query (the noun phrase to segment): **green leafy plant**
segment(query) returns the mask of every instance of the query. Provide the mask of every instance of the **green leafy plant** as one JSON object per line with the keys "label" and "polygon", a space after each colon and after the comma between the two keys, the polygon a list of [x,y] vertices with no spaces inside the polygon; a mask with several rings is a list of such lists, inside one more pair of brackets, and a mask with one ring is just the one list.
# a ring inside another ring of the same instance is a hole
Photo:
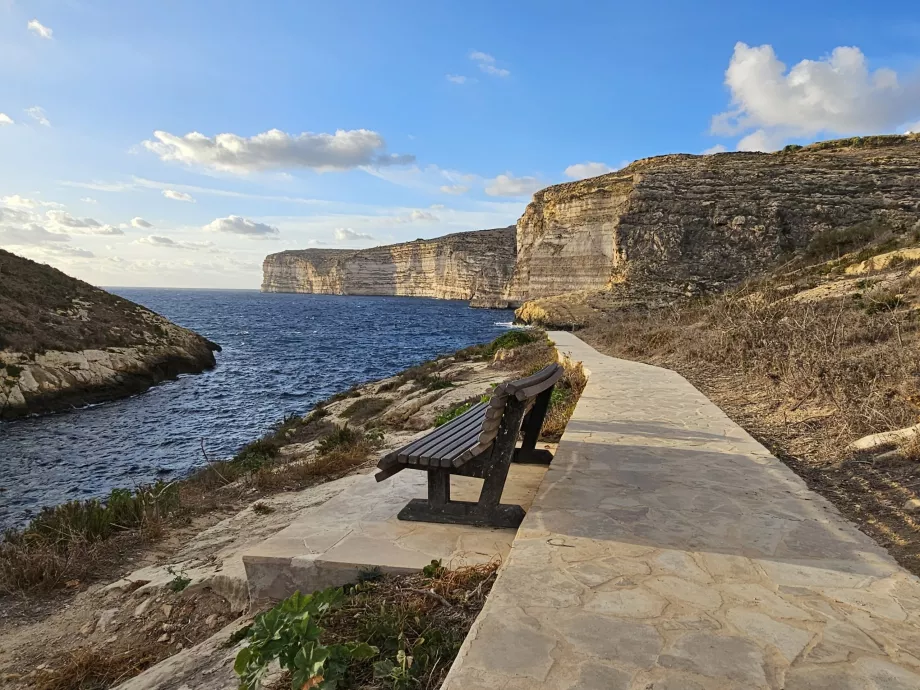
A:
{"label": "green leafy plant", "polygon": [[436,416],[435,421],[435,427],[439,427],[456,418],[468,411],[472,408],[474,403],[470,401],[467,401],[456,405]]}
{"label": "green leafy plant", "polygon": [[388,681],[395,690],[406,690],[411,687],[412,681],[412,674],[411,670],[414,659],[402,649],[397,652],[396,663],[389,659],[380,660],[374,664],[374,679]]}
{"label": "green leafy plant", "polygon": [[427,565],[423,567],[422,572],[423,576],[427,578],[436,578],[443,574],[445,570],[440,559],[434,559]]}
{"label": "green leafy plant", "polygon": [[319,455],[326,455],[337,449],[358,444],[362,439],[362,434],[346,426],[338,427],[320,440],[317,447]]}
{"label": "green leafy plant", "polygon": [[168,584],[167,586],[172,592],[177,593],[186,589],[191,582],[191,578],[188,577],[184,569],[177,571],[172,566],[168,566],[165,571],[174,577]]}
{"label": "green leafy plant", "polygon": [[311,688],[318,690],[337,690],[352,660],[371,658],[378,654],[378,649],[367,644],[351,642],[325,646],[321,640],[323,629],[318,625],[326,613],[341,605],[344,595],[342,588],[330,588],[307,595],[297,592],[270,610],[259,615],[247,633],[248,645],[239,651],[233,668],[241,679],[240,690],[259,690],[271,664],[276,659],[282,668],[290,673],[292,690]]}

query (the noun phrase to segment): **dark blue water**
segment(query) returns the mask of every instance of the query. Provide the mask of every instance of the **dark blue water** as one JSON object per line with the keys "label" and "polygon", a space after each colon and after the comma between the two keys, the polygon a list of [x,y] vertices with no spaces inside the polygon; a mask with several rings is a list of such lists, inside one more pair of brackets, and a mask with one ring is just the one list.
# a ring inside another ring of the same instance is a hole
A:
{"label": "dark blue water", "polygon": [[41,506],[106,494],[112,488],[177,477],[202,463],[202,439],[210,457],[229,457],[244,444],[257,437],[287,413],[305,413],[318,401],[356,383],[382,378],[437,355],[496,337],[513,317],[510,311],[470,309],[464,302],[411,298],[268,294],[251,291],[176,290],[116,288],[111,291],[153,309],[177,323],[193,329],[222,346],[216,369],[158,385],[140,396],[64,413],[0,423],[0,528],[25,521]]}

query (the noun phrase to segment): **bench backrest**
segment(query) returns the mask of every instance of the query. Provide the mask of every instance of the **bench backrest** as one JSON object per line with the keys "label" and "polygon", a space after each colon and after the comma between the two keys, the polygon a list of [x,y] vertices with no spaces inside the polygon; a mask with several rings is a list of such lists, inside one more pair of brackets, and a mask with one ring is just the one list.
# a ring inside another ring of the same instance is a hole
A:
{"label": "bench backrest", "polygon": [[512,398],[526,403],[528,410],[538,395],[550,388],[562,377],[564,370],[562,366],[557,363],[553,363],[534,374],[522,379],[503,383],[497,386],[489,403],[489,408],[483,421],[478,443],[479,447],[485,447],[492,443],[497,436],[507,404]]}

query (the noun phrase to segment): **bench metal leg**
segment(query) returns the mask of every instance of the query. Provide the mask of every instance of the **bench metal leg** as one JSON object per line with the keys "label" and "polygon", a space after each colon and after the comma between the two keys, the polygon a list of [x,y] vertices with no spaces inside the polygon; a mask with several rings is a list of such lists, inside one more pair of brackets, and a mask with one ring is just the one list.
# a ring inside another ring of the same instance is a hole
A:
{"label": "bench metal leg", "polygon": [[550,387],[536,398],[525,425],[522,446],[514,453],[514,462],[528,464],[550,464],[553,456],[549,451],[535,449],[544,420],[550,403],[553,387]]}
{"label": "bench metal leg", "polygon": [[450,502],[450,474],[445,470],[430,470],[428,473],[428,500],[432,507],[438,507],[443,506]]}

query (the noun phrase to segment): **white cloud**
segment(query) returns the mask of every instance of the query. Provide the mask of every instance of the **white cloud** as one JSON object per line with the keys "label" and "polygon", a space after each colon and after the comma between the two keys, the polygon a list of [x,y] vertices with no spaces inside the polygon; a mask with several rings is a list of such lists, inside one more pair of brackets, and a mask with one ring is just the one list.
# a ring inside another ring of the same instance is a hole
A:
{"label": "white cloud", "polygon": [[909,125],[908,124],[905,130],[905,134],[920,133],[920,121],[917,122]]}
{"label": "white cloud", "polygon": [[92,218],[78,218],[65,211],[51,210],[46,214],[49,221],[51,221],[53,226],[64,229],[65,232],[72,232],[80,234],[102,235],[115,236],[124,234],[122,230],[110,225],[103,224]]}
{"label": "white cloud", "polygon": [[221,253],[212,242],[192,242],[180,240],[178,241],[168,237],[160,235],[149,235],[149,236],[138,238],[135,243],[170,249],[193,250],[208,250],[214,253]]}
{"label": "white cloud", "polygon": [[439,220],[438,216],[430,212],[419,209],[415,209],[405,216],[398,216],[395,218],[397,222],[403,223],[420,222],[438,222]]}
{"label": "white cloud", "polygon": [[39,206],[39,202],[32,199],[25,198],[17,194],[0,198],[0,203],[3,203],[5,206],[13,208],[35,208]]}
{"label": "white cloud", "polygon": [[51,125],[50,121],[47,119],[46,114],[43,108],[39,106],[33,106],[24,110],[30,117],[43,126],[50,127]]}
{"label": "white cloud", "polygon": [[727,148],[724,144],[717,144],[713,146],[706,149],[702,151],[701,155],[709,155],[726,152]]}
{"label": "white cloud", "polygon": [[28,22],[27,29],[37,36],[44,39],[52,39],[53,34],[53,30],[43,25],[37,19],[33,19]]}
{"label": "white cloud", "polygon": [[130,222],[131,226],[136,228],[140,228],[147,229],[154,227],[153,224],[139,217],[134,217]]}
{"label": "white cloud", "polygon": [[204,226],[203,230],[211,232],[220,232],[241,235],[253,238],[273,238],[279,234],[278,228],[267,224],[257,222],[240,216],[232,215],[224,218],[219,218]]}
{"label": "white cloud", "polygon": [[15,124],[13,120],[5,113],[0,112],[0,126],[6,126]]}
{"label": "white cloud", "polygon": [[447,80],[452,83],[461,85],[466,83],[471,80],[466,76],[461,75],[447,74],[446,77]]}
{"label": "white cloud", "polygon": [[614,171],[614,169],[604,163],[587,161],[583,163],[575,164],[568,166],[564,172],[567,177],[576,180],[599,176]]}
{"label": "white cloud", "polygon": [[195,199],[191,195],[184,192],[168,189],[164,189],[162,192],[163,196],[169,199],[186,202],[195,203]]}
{"label": "white cloud", "polygon": [[469,58],[475,62],[482,71],[493,76],[502,77],[506,77],[510,76],[510,70],[499,68],[495,65],[496,60],[492,55],[479,51],[474,51],[470,53]]}
{"label": "white cloud", "polygon": [[98,204],[98,201],[90,197],[84,197],[80,199],[80,201],[89,204],[94,205]]}
{"label": "white cloud", "polygon": [[813,137],[823,133],[842,136],[890,131],[903,125],[920,112],[920,74],[910,74],[901,79],[895,71],[887,68],[870,69],[863,53],[856,47],[838,47],[821,60],[803,60],[789,69],[778,59],[771,45],[754,47],[738,42],[724,78],[731,94],[731,109],[712,117],[712,133],[723,135],[746,134],[737,147],[744,150],[774,150],[791,138]]}
{"label": "white cloud", "polygon": [[506,197],[523,196],[529,195],[546,186],[546,184],[537,178],[529,176],[521,177],[515,177],[509,174],[502,174],[488,181],[485,190],[486,194],[490,196],[502,196]]}
{"label": "white cloud", "polygon": [[338,241],[366,241],[375,239],[371,234],[357,232],[349,228],[338,227],[333,230],[334,238]]}
{"label": "white cloud", "polygon": [[258,171],[305,168],[321,171],[340,171],[365,166],[384,166],[411,163],[415,156],[388,155],[384,152],[386,144],[382,136],[376,132],[368,130],[338,130],[335,134],[306,132],[298,135],[293,135],[274,129],[251,137],[244,137],[227,133],[211,137],[195,132],[180,137],[160,130],[153,133],[156,141],[144,141],[142,145],[165,161],[173,161],[241,174]]}
{"label": "white cloud", "polygon": [[174,247],[178,246],[178,243],[170,238],[164,236],[150,235],[150,236],[139,238],[136,242],[140,244],[148,244],[153,246],[166,247]]}
{"label": "white cloud", "polygon": [[454,185],[443,185],[439,188],[441,192],[448,194],[454,195],[458,195],[463,194],[469,191],[469,187],[465,185],[456,184]]}

